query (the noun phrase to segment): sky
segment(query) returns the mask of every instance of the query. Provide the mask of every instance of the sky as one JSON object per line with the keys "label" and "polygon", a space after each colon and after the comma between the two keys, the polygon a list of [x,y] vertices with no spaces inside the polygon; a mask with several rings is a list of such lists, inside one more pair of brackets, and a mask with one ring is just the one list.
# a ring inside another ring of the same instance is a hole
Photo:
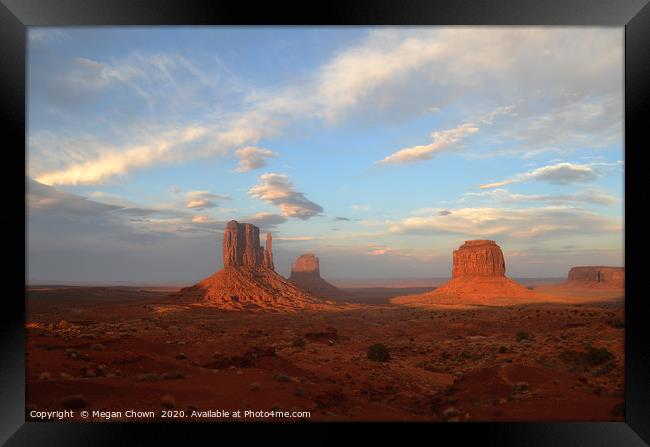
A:
{"label": "sky", "polygon": [[29,27],[28,31],[27,202],[27,276],[29,281],[107,283],[193,283],[222,268],[221,239],[226,221],[251,222],[273,235],[276,271],[288,277],[291,261],[303,252],[315,252],[321,260],[321,274],[327,278],[450,277],[452,251],[468,239],[494,239],[504,252],[509,277],[563,277],[574,265],[623,265],[624,220],[623,87],[623,28],[507,27],[119,27],[70,28]]}

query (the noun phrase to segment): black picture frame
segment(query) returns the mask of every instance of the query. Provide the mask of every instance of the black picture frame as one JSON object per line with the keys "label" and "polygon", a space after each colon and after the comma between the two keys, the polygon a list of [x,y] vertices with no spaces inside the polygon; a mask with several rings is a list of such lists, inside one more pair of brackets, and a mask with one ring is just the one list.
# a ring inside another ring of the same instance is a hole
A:
{"label": "black picture frame", "polygon": [[[18,241],[20,233],[25,231],[25,190],[18,187],[24,180],[26,120],[26,26],[174,25],[557,25],[625,27],[625,166],[626,366],[626,403],[625,422],[585,423],[517,423],[345,424],[346,429],[360,427],[366,439],[394,434],[403,441],[416,435],[435,443],[447,437],[457,443],[472,440],[489,445],[640,446],[650,442],[650,351],[643,290],[644,260],[648,238],[644,226],[645,205],[642,196],[645,184],[644,150],[648,150],[646,124],[650,111],[650,7],[647,0],[406,0],[398,1],[366,0],[292,4],[172,0],[0,0],[0,112],[5,130],[2,141],[5,169],[0,177],[4,191],[12,191],[14,200],[6,202],[2,220],[4,240]],[[256,424],[253,430],[249,424],[221,424],[25,423],[25,302],[19,284],[24,268],[25,244],[15,243],[15,252],[5,252],[5,278],[11,286],[3,296],[0,348],[0,441],[9,445],[109,445],[162,443],[180,435],[185,442],[197,436],[207,436],[216,442],[225,442],[225,436],[234,435],[247,442],[251,433],[272,436],[280,429],[291,433],[291,438],[283,437],[282,442],[297,440],[304,444],[316,430],[320,441],[336,436],[334,428],[341,424]]]}

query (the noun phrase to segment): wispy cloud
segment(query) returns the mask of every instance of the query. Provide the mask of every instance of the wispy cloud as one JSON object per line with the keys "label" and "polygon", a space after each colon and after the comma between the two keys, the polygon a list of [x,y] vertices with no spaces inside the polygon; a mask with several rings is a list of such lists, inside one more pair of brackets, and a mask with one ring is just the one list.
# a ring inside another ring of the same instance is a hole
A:
{"label": "wispy cloud", "polygon": [[189,209],[194,209],[199,210],[211,208],[218,206],[217,200],[230,200],[229,196],[213,194],[208,191],[191,191],[186,194],[187,201],[185,206]]}
{"label": "wispy cloud", "polygon": [[407,163],[431,159],[437,153],[460,142],[463,138],[479,131],[478,127],[471,123],[465,123],[455,128],[439,131],[435,131],[430,135],[433,141],[431,144],[406,148],[400,150],[375,163],[380,164],[396,164]]}
{"label": "wispy cloud", "polygon": [[534,180],[537,181],[543,181],[554,184],[564,185],[572,183],[582,183],[595,180],[599,174],[593,164],[581,164],[563,162],[555,164],[544,166],[514,176],[508,179],[503,180],[480,185],[480,189],[494,188],[504,186],[509,184],[518,183]]}
{"label": "wispy cloud", "polygon": [[604,216],[592,212],[571,207],[557,206],[547,206],[536,208],[464,208],[452,209],[450,214],[442,215],[438,213],[408,218],[389,224],[389,232],[396,234],[457,234],[466,237],[499,237],[504,239],[533,240],[541,237],[551,240],[555,237],[600,233],[614,233],[622,231],[622,220]]}
{"label": "wispy cloud", "polygon": [[[168,91],[182,91],[177,107],[167,107],[176,120],[136,145],[131,144],[138,129],[125,123],[113,135],[124,135],[125,144],[105,138],[99,147],[84,153],[82,158],[65,158],[68,148],[61,145],[55,155],[62,167],[53,167],[38,157],[30,156],[30,174],[47,184],[93,184],[156,164],[227,154],[238,147],[255,145],[263,138],[275,136],[295,120],[312,119],[335,123],[342,117],[363,107],[389,114],[408,109],[412,115],[436,107],[442,110],[450,102],[480,91],[484,104],[493,104],[500,96],[527,99],[517,109],[517,120],[491,129],[494,138],[512,145],[512,151],[553,150],[559,148],[598,147],[620,141],[622,119],[620,90],[622,47],[612,34],[589,30],[495,29],[444,28],[432,30],[374,29],[365,39],[340,51],[302,80],[269,90],[250,88],[233,110],[206,113],[192,120],[183,119],[183,111],[201,101],[207,111],[223,89],[213,88],[211,78],[179,54],[133,54],[124,59],[107,61],[80,58],[70,61],[70,70],[59,82],[74,88],[71,92],[103,91],[118,86],[132,92],[153,110],[168,101]],[[439,149],[435,137],[433,144],[406,148],[386,158],[379,163],[399,163],[430,158]],[[476,118],[492,123],[497,115],[509,112],[507,106]],[[32,154],[43,153],[37,147],[29,146]],[[50,88],[54,92],[61,90],[60,84]],[[257,163],[240,165],[245,170]],[[550,82],[557,79],[567,80],[561,83]]]}
{"label": "wispy cloud", "polygon": [[235,150],[235,155],[239,160],[239,167],[234,171],[239,172],[246,172],[266,166],[268,164],[267,159],[277,157],[276,153],[271,150],[250,146],[249,146]]}
{"label": "wispy cloud", "polygon": [[287,221],[287,218],[284,216],[272,213],[266,212],[260,212],[252,216],[242,217],[241,220],[242,222],[249,223],[253,224],[263,229],[267,229],[272,228],[283,223]]}
{"label": "wispy cloud", "polygon": [[487,191],[465,193],[458,202],[462,203],[471,198],[488,199],[501,203],[536,202],[544,202],[554,204],[582,203],[600,205],[611,205],[616,203],[620,200],[611,195],[598,190],[590,189],[584,191],[568,194],[521,194],[513,193],[505,189],[492,189]]}
{"label": "wispy cloud", "polygon": [[248,192],[250,196],[263,200],[279,207],[283,216],[306,220],[323,212],[323,208],[319,205],[307,199],[303,193],[295,190],[293,184],[286,174],[271,173],[267,173],[260,176],[260,183],[250,188]]}
{"label": "wispy cloud", "polygon": [[484,115],[480,119],[481,122],[485,124],[493,124],[496,118],[501,115],[511,115],[515,107],[513,104],[508,106],[504,106],[498,107]]}

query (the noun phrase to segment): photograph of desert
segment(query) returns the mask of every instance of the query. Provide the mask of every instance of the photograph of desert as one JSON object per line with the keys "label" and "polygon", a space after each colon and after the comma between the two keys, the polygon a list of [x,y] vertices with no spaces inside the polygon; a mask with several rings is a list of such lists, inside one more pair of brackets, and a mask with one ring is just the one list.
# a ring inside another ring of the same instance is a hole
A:
{"label": "photograph of desert", "polygon": [[152,27],[28,28],[28,116],[26,182],[26,420],[35,421],[108,422],[324,422],[623,421],[625,413],[625,323],[623,97],[623,30],[614,28],[522,27]]}

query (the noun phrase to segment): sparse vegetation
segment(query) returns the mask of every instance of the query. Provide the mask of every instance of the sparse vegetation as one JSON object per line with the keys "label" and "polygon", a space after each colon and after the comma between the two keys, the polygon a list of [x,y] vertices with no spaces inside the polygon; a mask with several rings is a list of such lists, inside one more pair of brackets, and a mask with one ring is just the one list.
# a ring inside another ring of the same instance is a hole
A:
{"label": "sparse vegetation", "polygon": [[586,360],[589,365],[594,366],[601,365],[608,362],[613,359],[614,355],[605,348],[598,348],[588,347],[586,354]]}
{"label": "sparse vegetation", "polygon": [[516,341],[519,342],[523,341],[524,340],[528,340],[530,339],[530,335],[528,332],[524,331],[518,331],[516,335]]}
{"label": "sparse vegetation", "polygon": [[171,371],[173,372],[169,372],[162,374],[161,378],[164,380],[172,380],[181,379],[185,377],[185,376],[182,372],[178,371]]}
{"label": "sparse vegetation", "polygon": [[609,362],[614,358],[613,354],[605,348],[599,348],[589,347],[586,352],[571,350],[566,350],[560,353],[559,358],[567,363],[578,366],[581,365],[598,366]]}
{"label": "sparse vegetation", "polygon": [[528,393],[528,392],[530,388],[528,383],[526,382],[517,382],[513,387],[512,394],[521,394]]}
{"label": "sparse vegetation", "polygon": [[304,338],[299,337],[295,339],[294,339],[292,344],[294,347],[303,348],[306,346],[306,342]]}
{"label": "sparse vegetation", "polygon": [[292,381],[290,376],[283,374],[275,374],[272,378],[277,381],[282,382],[290,382]]}
{"label": "sparse vegetation", "polygon": [[386,362],[390,361],[390,354],[388,348],[383,344],[377,344],[371,345],[368,349],[367,354],[367,358],[372,361],[382,362]]}
{"label": "sparse vegetation", "polygon": [[614,328],[625,328],[625,322],[626,321],[617,319],[618,320],[608,320],[607,323],[610,326]]}
{"label": "sparse vegetation", "polygon": [[158,374],[154,373],[146,373],[138,376],[138,380],[141,381],[155,381],[160,380],[160,376]]}
{"label": "sparse vegetation", "polygon": [[176,407],[176,403],[174,398],[170,395],[167,394],[162,397],[161,402],[161,406],[166,409],[172,409]]}

